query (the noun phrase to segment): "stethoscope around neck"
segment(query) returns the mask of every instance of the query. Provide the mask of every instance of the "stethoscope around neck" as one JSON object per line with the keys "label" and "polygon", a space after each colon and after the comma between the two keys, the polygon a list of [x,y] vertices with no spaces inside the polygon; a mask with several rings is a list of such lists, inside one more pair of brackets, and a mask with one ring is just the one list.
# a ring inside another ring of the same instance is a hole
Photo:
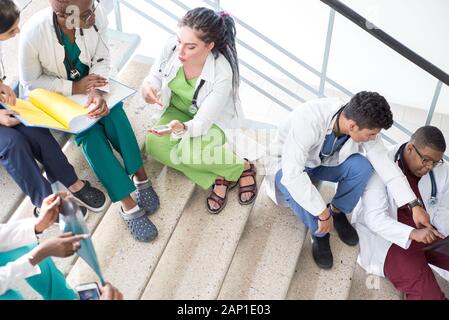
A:
{"label": "stethoscope around neck", "polygon": [[[203,79],[201,79],[200,82],[195,91],[192,99],[192,103],[188,110],[190,114],[194,115],[198,112],[199,108],[198,104],[197,103],[199,93],[202,88],[205,84],[206,81]],[[177,46],[175,45],[171,50],[171,51],[168,57],[161,62],[159,66],[159,73],[163,73],[163,76],[166,78],[170,75],[171,69],[167,72],[165,69],[168,63],[172,57],[176,50]]]}
{"label": "stethoscope around neck", "polygon": [[[438,204],[437,193],[437,187],[433,170],[432,169],[429,173],[431,182],[431,196],[428,202],[431,206],[435,206]],[[405,148],[406,144],[403,144],[399,149],[395,155],[394,160],[395,163],[399,161],[400,161],[401,164],[403,168],[405,168],[402,157],[403,152]]]}
{"label": "stethoscope around neck", "polygon": [[[59,44],[63,46],[65,56],[64,60],[68,65],[70,69],[69,74],[69,79],[73,81],[80,80],[81,74],[78,69],[77,70],[68,56],[67,51],[64,45],[62,35],[62,31],[57,20],[57,16],[56,13],[53,13],[53,22],[56,35]],[[98,51],[100,42],[102,43],[108,52],[109,55],[110,51],[108,47],[100,35],[98,27],[94,23],[93,27],[98,36],[99,40],[96,45],[95,51],[93,56],[91,59],[91,68],[93,65],[93,61]],[[80,29],[80,33],[84,38],[84,32],[82,28]],[[95,62],[99,63],[105,60],[101,58]]]}
{"label": "stethoscope around neck", "polygon": [[0,81],[5,81],[7,77],[6,76],[6,72],[3,61],[3,57],[0,56]]}

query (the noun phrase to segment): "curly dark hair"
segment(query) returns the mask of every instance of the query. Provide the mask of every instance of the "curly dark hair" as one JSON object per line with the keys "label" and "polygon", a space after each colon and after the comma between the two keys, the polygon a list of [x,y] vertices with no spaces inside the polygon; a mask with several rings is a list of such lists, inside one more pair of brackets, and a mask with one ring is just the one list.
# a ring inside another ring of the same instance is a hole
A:
{"label": "curly dark hair", "polygon": [[0,34],[4,33],[11,29],[16,22],[20,15],[20,11],[19,9],[12,0],[0,0]]}
{"label": "curly dark hair", "polygon": [[376,92],[363,91],[356,94],[345,107],[343,111],[346,118],[356,122],[360,129],[389,129],[393,124],[393,116],[388,103],[385,98]]}

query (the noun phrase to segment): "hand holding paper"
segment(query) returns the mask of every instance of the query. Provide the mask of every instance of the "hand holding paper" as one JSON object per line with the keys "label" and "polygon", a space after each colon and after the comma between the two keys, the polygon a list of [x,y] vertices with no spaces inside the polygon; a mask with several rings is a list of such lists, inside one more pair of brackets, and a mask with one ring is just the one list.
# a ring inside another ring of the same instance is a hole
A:
{"label": "hand holding paper", "polygon": [[12,110],[1,110],[0,108],[0,125],[2,125],[8,127],[13,127],[18,125],[19,123],[20,125],[20,121],[13,117],[11,116],[15,115],[19,115],[20,114],[16,111]]}
{"label": "hand holding paper", "polygon": [[86,105],[88,109],[89,113],[88,112],[88,117],[92,119],[97,119],[105,116],[109,114],[110,111],[106,102],[101,93],[97,90],[91,90],[91,92],[89,95],[88,100]]}

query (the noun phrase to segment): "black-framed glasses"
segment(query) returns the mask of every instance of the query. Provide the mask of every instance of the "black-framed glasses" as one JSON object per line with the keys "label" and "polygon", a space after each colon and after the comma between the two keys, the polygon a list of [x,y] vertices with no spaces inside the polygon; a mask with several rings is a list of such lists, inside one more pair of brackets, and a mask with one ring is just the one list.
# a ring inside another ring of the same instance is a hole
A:
{"label": "black-framed glasses", "polygon": [[100,3],[98,0],[95,5],[95,0],[94,1],[94,4],[93,2],[92,6],[94,8],[87,10],[81,14],[80,15],[80,19],[84,21],[85,22],[89,21],[95,13],[95,12],[98,7]]}
{"label": "black-framed glasses", "polygon": [[426,157],[422,155],[416,147],[416,146],[412,144],[412,145],[414,149],[421,159],[422,161],[422,165],[425,166],[432,166],[433,168],[443,164],[444,160],[442,159],[435,161]]}

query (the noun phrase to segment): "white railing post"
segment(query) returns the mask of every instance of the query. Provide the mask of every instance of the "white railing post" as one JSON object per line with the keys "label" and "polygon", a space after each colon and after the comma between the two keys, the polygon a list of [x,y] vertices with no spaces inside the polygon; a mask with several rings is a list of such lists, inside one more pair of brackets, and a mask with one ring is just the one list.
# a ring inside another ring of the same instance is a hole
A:
{"label": "white railing post", "polygon": [[114,9],[116,22],[116,29],[119,31],[123,31],[123,28],[121,15],[120,0],[113,0],[114,5]]}

